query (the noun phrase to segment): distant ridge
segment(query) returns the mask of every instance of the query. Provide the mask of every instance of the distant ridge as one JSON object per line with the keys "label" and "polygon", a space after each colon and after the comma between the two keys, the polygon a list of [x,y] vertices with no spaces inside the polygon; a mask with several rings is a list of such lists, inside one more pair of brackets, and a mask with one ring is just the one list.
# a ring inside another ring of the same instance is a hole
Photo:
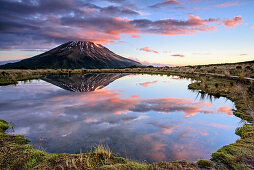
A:
{"label": "distant ridge", "polygon": [[19,61],[21,60],[8,60],[4,61],[0,61],[0,65],[4,65],[10,63],[14,63]]}
{"label": "distant ridge", "polygon": [[92,42],[84,41],[70,41],[46,52],[36,56],[26,59],[20,61],[15,63],[10,63],[0,66],[0,68],[5,69],[13,69],[11,68],[21,69],[52,68],[54,69],[61,68],[80,69],[78,68],[96,69],[109,68],[107,69],[116,68],[121,68],[133,66],[141,66],[141,63],[118,55],[114,53],[105,47],[99,44],[96,44]]}

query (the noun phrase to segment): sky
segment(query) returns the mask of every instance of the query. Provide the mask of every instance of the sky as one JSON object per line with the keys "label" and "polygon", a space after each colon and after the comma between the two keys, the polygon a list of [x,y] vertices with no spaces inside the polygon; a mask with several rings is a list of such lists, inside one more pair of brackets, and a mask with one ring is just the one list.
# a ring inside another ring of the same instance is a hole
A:
{"label": "sky", "polygon": [[91,41],[102,44],[114,52],[122,56],[142,62],[144,64],[161,66],[168,65],[192,65],[236,62],[254,60],[254,20],[253,16],[254,6],[254,0],[139,0],[95,0],[91,1],[85,0],[0,0],[0,61],[23,59],[37,55],[68,41]]}

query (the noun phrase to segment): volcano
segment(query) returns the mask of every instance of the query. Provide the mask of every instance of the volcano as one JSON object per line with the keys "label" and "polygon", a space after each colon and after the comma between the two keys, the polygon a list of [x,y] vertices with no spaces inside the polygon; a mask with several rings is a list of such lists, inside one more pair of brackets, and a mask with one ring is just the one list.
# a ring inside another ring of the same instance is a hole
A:
{"label": "volcano", "polygon": [[29,58],[20,61],[15,63],[10,63],[0,66],[0,68],[5,69],[10,69],[14,68],[19,69],[57,69],[61,68],[66,69],[78,69],[82,68],[89,69],[104,69],[119,68],[123,68],[133,66],[141,66],[141,63],[121,56],[114,53],[107,48],[102,45],[91,42],[85,41],[70,41],[39,55]]}

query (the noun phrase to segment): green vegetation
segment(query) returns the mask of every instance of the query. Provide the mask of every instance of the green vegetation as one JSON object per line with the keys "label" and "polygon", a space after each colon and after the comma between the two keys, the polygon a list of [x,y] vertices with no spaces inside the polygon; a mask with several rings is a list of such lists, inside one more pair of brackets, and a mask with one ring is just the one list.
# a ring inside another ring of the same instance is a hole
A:
{"label": "green vegetation", "polygon": [[17,84],[18,81],[24,81],[34,79],[38,79],[42,76],[49,75],[49,74],[54,75],[61,75],[78,74],[84,74],[86,70],[82,69],[77,69],[73,70],[69,69],[41,69],[31,70],[25,69],[21,70],[15,69],[10,69],[8,70],[0,70],[0,85]]}
{"label": "green vegetation", "polygon": [[210,168],[214,167],[213,163],[211,161],[205,160],[199,160],[197,163],[200,168]]}

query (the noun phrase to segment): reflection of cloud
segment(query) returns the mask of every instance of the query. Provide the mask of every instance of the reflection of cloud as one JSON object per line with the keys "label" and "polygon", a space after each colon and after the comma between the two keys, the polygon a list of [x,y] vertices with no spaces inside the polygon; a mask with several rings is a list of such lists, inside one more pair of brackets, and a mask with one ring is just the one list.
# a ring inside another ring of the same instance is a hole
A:
{"label": "reflection of cloud", "polygon": [[18,128],[16,130],[16,127],[14,132],[16,133],[14,134],[23,135],[27,135],[29,133],[30,129],[30,127],[22,127]]}
{"label": "reflection of cloud", "polygon": [[185,117],[190,117],[188,116],[194,115],[198,113],[213,113],[213,111],[211,110],[202,109],[203,107],[211,105],[205,102],[196,102],[190,99],[178,98],[160,98],[158,99],[148,99],[140,100],[138,104],[134,105],[130,110],[136,112],[142,112],[155,111],[163,113],[179,112],[183,112],[185,113]]}
{"label": "reflection of cloud", "polygon": [[[217,119],[205,120],[204,114],[211,114],[218,109],[216,104],[213,108],[210,102],[198,102],[191,99],[173,98],[143,98],[134,94],[133,95],[122,89],[116,91],[107,89],[101,89],[93,92],[77,93],[72,93],[47,84],[49,87],[42,88],[38,87],[22,86],[15,88],[6,87],[3,91],[0,91],[1,95],[6,96],[6,98],[0,98],[0,102],[1,118],[9,121],[13,121],[17,133],[25,132],[26,136],[32,140],[33,144],[40,145],[42,136],[45,142],[42,146],[50,152],[60,152],[79,153],[81,148],[84,152],[89,150],[91,145],[101,143],[109,146],[113,152],[119,153],[122,156],[141,161],[146,160],[149,162],[160,161],[180,160],[184,159],[194,161],[203,156],[208,159],[211,153],[218,149],[218,145],[229,143],[223,143],[219,140],[216,141],[216,145],[212,145],[208,139],[219,139],[223,137],[230,139],[229,142],[235,139],[232,135],[234,135],[233,130],[227,131],[231,126],[216,123]],[[217,131],[215,128],[223,128],[217,135],[209,135],[204,138],[199,132],[208,132],[212,134]],[[158,112],[163,113],[184,113],[184,117],[201,113],[194,117],[184,118],[182,114],[157,114]],[[205,139],[202,144],[200,138]],[[126,114],[116,114],[118,113],[128,113]]]}
{"label": "reflection of cloud", "polygon": [[204,136],[208,136],[209,134],[206,132],[200,132],[200,135]]}
{"label": "reflection of cloud", "polygon": [[218,112],[226,114],[230,116],[233,116],[232,109],[226,106],[223,106],[217,109]]}
{"label": "reflection of cloud", "polygon": [[95,118],[89,118],[89,117],[84,120],[86,123],[95,123],[99,121]]}
{"label": "reflection of cloud", "polygon": [[183,132],[180,134],[179,135],[180,138],[182,138],[194,136],[195,129],[194,129],[190,127],[186,128],[185,128]]}
{"label": "reflection of cloud", "polygon": [[150,124],[156,127],[160,128],[162,134],[167,134],[167,135],[171,134],[176,127],[178,127],[178,123],[174,123],[173,125],[168,125],[160,124],[155,122],[151,122]]}
{"label": "reflection of cloud", "polygon": [[149,85],[157,83],[159,81],[151,81],[153,82],[148,82],[140,83],[141,86],[145,87],[149,87]]}
{"label": "reflection of cloud", "polygon": [[149,141],[150,148],[148,149],[152,151],[151,152],[147,152],[146,155],[151,158],[155,161],[157,161],[158,162],[166,159],[166,147],[167,145],[162,143],[160,140],[161,140],[161,137],[156,134],[152,133],[148,134],[147,134],[143,136],[144,141]]}
{"label": "reflection of cloud", "polygon": [[220,124],[210,123],[206,125],[211,126],[216,128],[225,129],[229,129],[233,127],[229,125]]}

